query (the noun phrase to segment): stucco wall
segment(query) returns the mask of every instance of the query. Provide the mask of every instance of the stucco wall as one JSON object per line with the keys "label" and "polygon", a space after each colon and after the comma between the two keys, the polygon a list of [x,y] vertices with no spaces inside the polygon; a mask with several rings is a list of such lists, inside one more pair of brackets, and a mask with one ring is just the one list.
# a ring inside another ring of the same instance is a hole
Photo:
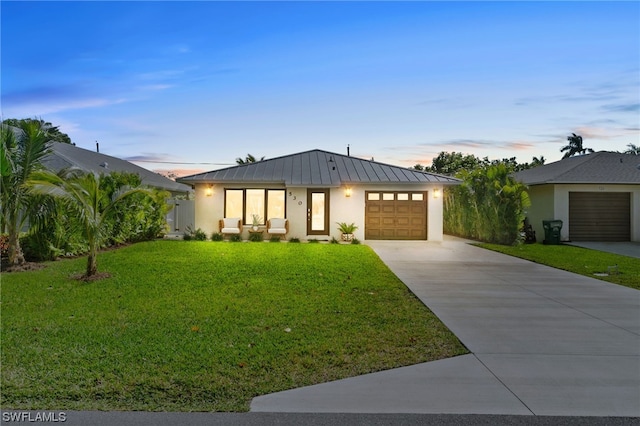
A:
{"label": "stucco wall", "polygon": [[[631,193],[631,241],[640,241],[640,185],[609,185],[587,184],[559,184],[557,185],[548,185],[534,186],[530,188],[529,193],[533,204],[529,210],[529,216],[539,241],[544,240],[544,232],[542,228],[542,220],[549,219],[558,219],[563,221],[563,227],[561,233],[561,238],[564,242],[569,240],[569,192],[627,192]],[[549,211],[550,204],[552,211]]]}
{"label": "stucco wall", "polygon": [[[354,236],[360,240],[364,240],[365,191],[371,190],[388,191],[427,191],[428,207],[428,222],[427,237],[429,241],[442,241],[443,237],[442,222],[443,211],[442,192],[442,186],[436,185],[404,185],[400,187],[391,185],[377,186],[351,185],[352,193],[350,197],[345,197],[345,187],[330,188],[329,199],[330,204],[329,235],[325,236],[307,236],[307,187],[292,187],[286,188],[286,209],[289,222],[289,233],[286,238],[296,237],[305,240],[311,238],[322,239],[341,238],[336,222],[354,223],[359,227]],[[218,220],[224,217],[224,188],[244,188],[238,185],[212,185],[212,195],[207,195],[208,184],[195,184],[195,226],[205,231],[209,237],[214,232],[218,232]],[[438,198],[433,197],[433,189],[438,189],[440,194]],[[243,239],[248,237],[248,226],[243,233]],[[270,189],[284,188],[276,185],[268,185]]]}
{"label": "stucco wall", "polygon": [[542,223],[543,220],[554,219],[554,189],[552,185],[541,185],[529,187],[528,193],[531,201],[531,206],[526,210],[526,215],[536,234],[537,241],[542,242],[544,238],[544,231]]}

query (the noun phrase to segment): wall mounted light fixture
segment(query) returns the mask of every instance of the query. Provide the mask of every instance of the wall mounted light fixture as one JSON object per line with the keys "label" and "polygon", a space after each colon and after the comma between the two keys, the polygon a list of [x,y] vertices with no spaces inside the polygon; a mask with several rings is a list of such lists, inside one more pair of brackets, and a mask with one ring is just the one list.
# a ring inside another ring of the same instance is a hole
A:
{"label": "wall mounted light fixture", "polygon": [[208,184],[208,186],[205,191],[205,195],[208,197],[213,195],[213,184]]}
{"label": "wall mounted light fixture", "polygon": [[437,188],[433,190],[433,198],[435,199],[439,198],[441,193],[440,189]]}
{"label": "wall mounted light fixture", "polygon": [[347,186],[346,188],[345,186],[345,197],[351,197],[352,193],[352,191],[351,187]]}

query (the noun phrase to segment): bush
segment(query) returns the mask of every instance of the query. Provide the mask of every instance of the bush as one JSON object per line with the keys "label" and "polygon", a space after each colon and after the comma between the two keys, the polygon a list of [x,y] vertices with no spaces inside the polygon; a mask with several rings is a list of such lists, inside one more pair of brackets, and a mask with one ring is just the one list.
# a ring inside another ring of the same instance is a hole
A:
{"label": "bush", "polygon": [[360,244],[360,242],[357,238],[353,238],[351,241],[351,244],[358,245]]}
{"label": "bush", "polygon": [[240,234],[232,234],[229,240],[232,242],[241,242],[242,240],[242,238]]}
{"label": "bush", "polygon": [[333,236],[330,242],[332,244],[339,244],[340,242],[334,237]]}
{"label": "bush", "polygon": [[443,219],[445,232],[451,234],[482,241],[500,244],[511,245],[521,240],[522,236],[519,231],[524,218],[524,211],[530,204],[525,185],[515,180],[511,175],[512,170],[506,164],[497,164],[478,168],[472,171],[463,171],[457,176],[463,179],[463,184],[445,190]]}
{"label": "bush", "polygon": [[46,261],[55,260],[59,255],[63,254],[61,250],[54,248],[42,234],[35,233],[31,233],[20,237],[20,244],[25,260],[38,262],[41,261]]}
{"label": "bush", "polygon": [[251,232],[253,233],[249,233],[249,241],[256,242],[262,242],[264,239],[263,234],[260,232]]}
{"label": "bush", "polygon": [[309,238],[308,243],[319,243],[319,240],[315,239],[310,239]]}
{"label": "bush", "polygon": [[223,234],[215,232],[213,234],[212,232],[211,239],[213,241],[223,241],[224,239],[224,238]]}
{"label": "bush", "polygon": [[188,240],[205,241],[207,240],[207,236],[205,232],[200,228],[198,228],[194,230],[189,226],[187,226],[183,235],[183,240],[190,241]]}
{"label": "bush", "polygon": [[272,235],[269,240],[271,242],[279,242],[281,241],[281,237],[277,235]]}
{"label": "bush", "polygon": [[300,239],[295,237],[293,237],[289,239],[289,242],[292,243],[300,243]]}

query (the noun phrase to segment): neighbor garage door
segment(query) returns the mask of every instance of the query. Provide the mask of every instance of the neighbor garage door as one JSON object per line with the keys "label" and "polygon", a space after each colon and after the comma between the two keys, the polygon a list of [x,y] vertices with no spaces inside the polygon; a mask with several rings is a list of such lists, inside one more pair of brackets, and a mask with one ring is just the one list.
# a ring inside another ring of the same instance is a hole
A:
{"label": "neighbor garage door", "polygon": [[365,239],[378,240],[427,240],[427,192],[377,192],[371,191],[366,193],[365,222]]}
{"label": "neighbor garage door", "polygon": [[573,241],[630,241],[630,193],[605,193],[583,192],[569,192],[569,238]]}

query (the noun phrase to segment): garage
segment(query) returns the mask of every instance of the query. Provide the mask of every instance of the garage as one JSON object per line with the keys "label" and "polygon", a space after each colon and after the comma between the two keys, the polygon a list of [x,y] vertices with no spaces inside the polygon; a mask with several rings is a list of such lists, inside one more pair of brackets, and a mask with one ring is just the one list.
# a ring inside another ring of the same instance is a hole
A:
{"label": "garage", "polygon": [[631,194],[627,192],[610,192],[606,193],[592,192],[569,192],[569,238],[573,241],[590,241],[617,242],[630,241],[631,221]]}
{"label": "garage", "polygon": [[427,240],[427,192],[389,191],[366,191],[365,196],[365,239],[378,240]]}

